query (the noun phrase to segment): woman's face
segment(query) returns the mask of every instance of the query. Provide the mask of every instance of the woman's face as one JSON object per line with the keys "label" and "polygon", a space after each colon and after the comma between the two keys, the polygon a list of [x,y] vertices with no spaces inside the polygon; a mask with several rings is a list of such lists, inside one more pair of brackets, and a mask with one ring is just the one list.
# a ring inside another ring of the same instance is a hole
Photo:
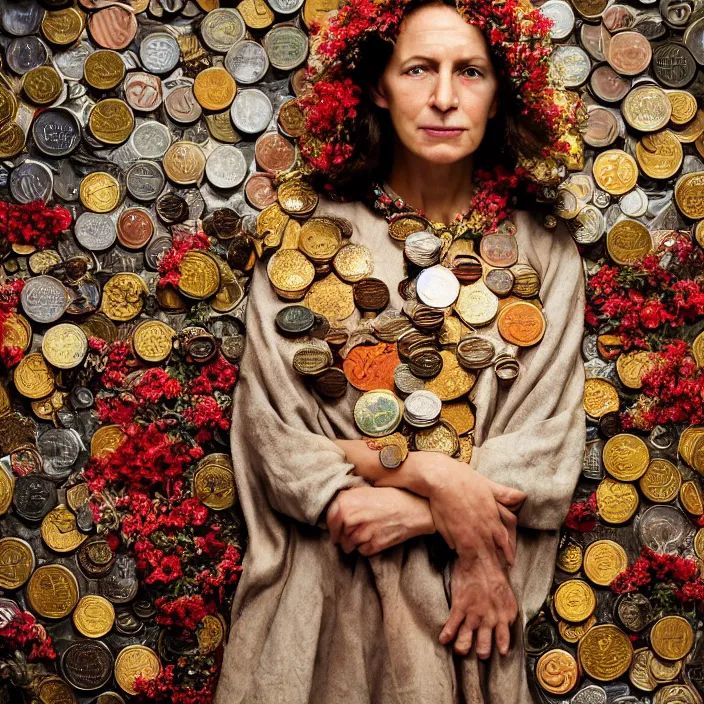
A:
{"label": "woman's face", "polygon": [[376,86],[370,86],[373,101],[376,105],[389,111],[391,122],[402,145],[413,154],[431,163],[448,164],[458,161],[475,152],[481,143],[488,120],[496,114],[498,83],[484,36],[478,28],[469,24],[451,7],[444,5],[427,5],[418,9],[403,20],[391,59]]}

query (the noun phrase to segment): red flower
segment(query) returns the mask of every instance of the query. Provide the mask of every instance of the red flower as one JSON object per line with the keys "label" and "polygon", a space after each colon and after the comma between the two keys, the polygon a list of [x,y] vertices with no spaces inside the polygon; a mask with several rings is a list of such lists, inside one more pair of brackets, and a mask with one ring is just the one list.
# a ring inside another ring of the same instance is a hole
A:
{"label": "red flower", "polygon": [[49,208],[41,200],[26,204],[13,204],[5,202],[0,202],[0,238],[5,238],[14,244],[30,245],[43,249],[54,244],[61,234],[70,227],[72,220],[71,215],[68,210],[60,206]]}
{"label": "red flower", "polygon": [[572,503],[567,516],[564,522],[564,526],[570,529],[580,532],[591,532],[596,526],[597,521],[596,502],[596,491],[585,501],[580,501]]}

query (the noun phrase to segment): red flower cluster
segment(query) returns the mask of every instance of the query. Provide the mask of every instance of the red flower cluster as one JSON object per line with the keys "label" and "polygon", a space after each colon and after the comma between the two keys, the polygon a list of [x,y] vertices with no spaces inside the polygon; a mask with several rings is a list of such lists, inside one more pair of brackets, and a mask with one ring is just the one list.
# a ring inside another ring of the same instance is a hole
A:
{"label": "red flower cluster", "polygon": [[176,626],[194,632],[200,623],[206,615],[211,615],[217,612],[214,602],[206,602],[200,594],[191,596],[183,596],[170,601],[163,597],[159,598],[155,601],[155,607],[157,611],[157,623],[164,626]]}
{"label": "red flower cluster", "polygon": [[40,659],[49,660],[54,660],[56,655],[51,638],[47,636],[44,627],[37,623],[35,618],[30,612],[24,611],[0,630],[0,656],[4,658],[14,657],[16,651],[22,651],[30,663]]}
{"label": "red flower cluster", "polygon": [[159,264],[159,269],[160,278],[158,283],[159,287],[168,285],[177,286],[180,280],[180,273],[179,268],[185,254],[189,251],[196,249],[208,249],[211,245],[208,237],[202,230],[198,229],[190,232],[186,231],[174,232],[173,239],[173,246],[164,255]]}
{"label": "red flower cluster", "polygon": [[590,532],[596,527],[597,521],[597,515],[596,492],[593,492],[587,500],[574,502],[572,504],[563,525],[567,528],[580,532]]}
{"label": "red flower cluster", "polygon": [[60,206],[50,208],[43,202],[38,200],[28,204],[14,204],[0,201],[0,239],[6,238],[10,242],[14,244],[31,245],[39,249],[43,249],[54,244],[60,235],[71,226],[72,219],[69,211]]}
{"label": "red flower cluster", "polygon": [[157,678],[147,680],[140,675],[135,683],[135,688],[140,695],[140,701],[167,701],[173,704],[211,704],[213,700],[215,687],[215,679],[211,678],[199,687],[183,687],[176,677],[176,668],[172,665],[167,665],[160,673]]}
{"label": "red flower cluster", "polygon": [[13,367],[22,359],[23,351],[20,347],[4,345],[5,333],[5,324],[11,314],[16,312],[18,307],[20,294],[25,284],[25,280],[13,279],[6,283],[0,284],[0,359],[7,369]]}
{"label": "red flower cluster", "polygon": [[232,364],[223,357],[221,353],[214,360],[200,367],[198,376],[192,379],[188,384],[190,393],[194,395],[199,395],[212,394],[215,389],[224,393],[230,393],[234,387],[237,380],[238,367]]}

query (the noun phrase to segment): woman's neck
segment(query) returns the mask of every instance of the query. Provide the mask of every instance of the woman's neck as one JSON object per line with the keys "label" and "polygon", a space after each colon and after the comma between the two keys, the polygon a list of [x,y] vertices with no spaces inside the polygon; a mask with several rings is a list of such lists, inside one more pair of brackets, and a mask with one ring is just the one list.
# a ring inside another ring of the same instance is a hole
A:
{"label": "woman's neck", "polygon": [[424,212],[425,216],[433,221],[448,224],[453,222],[457,213],[466,211],[470,207],[473,193],[472,185],[473,169],[473,160],[471,156],[464,160],[450,164],[431,164],[403,150],[396,150],[393,166],[385,183],[409,205]]}

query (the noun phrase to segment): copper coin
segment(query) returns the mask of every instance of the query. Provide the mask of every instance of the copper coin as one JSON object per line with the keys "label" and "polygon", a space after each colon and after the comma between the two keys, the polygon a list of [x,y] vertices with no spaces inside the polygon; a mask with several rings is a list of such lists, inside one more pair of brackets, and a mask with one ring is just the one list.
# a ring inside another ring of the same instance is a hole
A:
{"label": "copper coin", "polygon": [[334,367],[327,369],[317,376],[315,378],[313,382],[313,388],[319,395],[331,398],[339,398],[345,395],[347,388],[347,380],[343,371]]}
{"label": "copper coin", "polygon": [[351,350],[344,361],[343,368],[346,377],[350,384],[359,390],[366,391],[377,389],[387,389],[394,392],[394,370],[400,363],[396,345],[382,342],[376,345],[358,345]]}
{"label": "copper coin", "polygon": [[452,271],[461,284],[470,284],[480,279],[482,275],[483,270],[481,262],[477,257],[468,255],[455,257],[453,261]]}
{"label": "copper coin", "polygon": [[185,199],[173,193],[167,193],[158,198],[156,205],[156,213],[163,222],[170,225],[182,222],[188,218],[189,214],[189,206]]}
{"label": "copper coin", "polygon": [[255,157],[258,165],[267,171],[274,173],[288,170],[293,165],[295,158],[295,150],[293,144],[277,132],[270,131],[264,133],[256,140],[255,147]]}
{"label": "copper coin", "polygon": [[652,57],[652,48],[648,39],[637,31],[624,31],[616,34],[612,37],[608,49],[607,62],[620,74],[628,76],[638,75],[647,69]]}
{"label": "copper coin", "polygon": [[390,298],[389,290],[387,286],[383,281],[373,278],[368,278],[354,284],[354,301],[358,308],[363,311],[381,311],[388,305]]}
{"label": "copper coin", "polygon": [[92,37],[97,44],[103,48],[117,50],[125,49],[134,39],[137,31],[137,20],[133,13],[117,5],[113,5],[100,10],[91,15],[88,20],[88,27]]}
{"label": "copper coin", "polygon": [[162,87],[160,77],[144,72],[134,72],[129,74],[125,79],[123,85],[126,101],[134,110],[146,112],[153,111],[161,105],[162,101]]}
{"label": "copper coin", "polygon": [[196,99],[191,85],[175,87],[165,98],[165,104],[166,110],[170,118],[175,122],[182,124],[189,124],[199,119],[202,114],[202,108]]}
{"label": "copper coin", "polygon": [[621,101],[630,90],[631,86],[631,80],[624,76],[619,75],[614,69],[604,64],[595,68],[590,77],[590,86],[596,97],[605,102],[612,103]]}
{"label": "copper coin", "polygon": [[518,247],[514,236],[506,234],[496,233],[483,236],[480,245],[480,254],[485,261],[492,266],[497,267],[509,267],[516,263],[518,256]]}
{"label": "copper coin", "polygon": [[425,379],[434,377],[438,375],[442,369],[443,363],[442,357],[437,350],[429,350],[415,355],[410,358],[408,364],[410,370],[413,375]]}
{"label": "copper coin", "polygon": [[118,239],[123,246],[129,249],[138,249],[144,246],[150,239],[154,231],[154,225],[149,211],[143,208],[134,207],[126,210],[120,215],[117,225],[117,233]]}
{"label": "copper coin", "polygon": [[273,176],[268,173],[254,172],[245,183],[245,195],[250,205],[255,208],[261,210],[276,202],[277,198],[277,191],[273,184]]}
{"label": "copper coin", "polygon": [[219,208],[215,210],[203,220],[203,229],[208,236],[215,237],[219,239],[232,239],[238,234],[242,219],[235,211],[230,208]]}

